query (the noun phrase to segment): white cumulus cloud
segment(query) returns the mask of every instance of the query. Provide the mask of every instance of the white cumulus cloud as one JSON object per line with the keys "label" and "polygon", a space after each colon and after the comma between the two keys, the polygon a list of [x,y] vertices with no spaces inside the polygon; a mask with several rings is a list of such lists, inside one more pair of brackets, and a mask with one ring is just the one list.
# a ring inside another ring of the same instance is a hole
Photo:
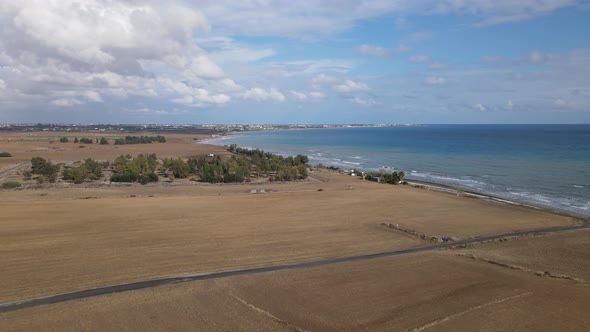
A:
{"label": "white cumulus cloud", "polygon": [[389,51],[383,47],[373,46],[368,45],[364,44],[359,47],[359,52],[366,55],[381,57],[386,57],[390,55]]}
{"label": "white cumulus cloud", "polygon": [[280,91],[275,88],[265,89],[259,87],[255,87],[246,91],[242,95],[243,98],[248,99],[259,101],[270,101],[281,102],[285,101],[285,97]]}
{"label": "white cumulus cloud", "polygon": [[343,93],[349,93],[353,92],[366,91],[369,89],[367,85],[367,84],[361,82],[357,82],[350,80],[345,80],[343,83],[336,85],[333,86],[333,89],[338,92]]}

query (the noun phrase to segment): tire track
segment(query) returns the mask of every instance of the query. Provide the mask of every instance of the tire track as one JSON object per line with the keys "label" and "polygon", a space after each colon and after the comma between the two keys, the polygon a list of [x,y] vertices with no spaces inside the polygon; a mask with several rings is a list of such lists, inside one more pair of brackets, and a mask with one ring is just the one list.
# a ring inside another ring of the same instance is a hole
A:
{"label": "tire track", "polygon": [[138,290],[172,284],[229,277],[236,276],[310,268],[336,264],[368,260],[386,257],[392,257],[445,249],[458,246],[510,237],[516,237],[533,234],[544,234],[557,232],[590,228],[590,220],[582,220],[582,225],[563,226],[511,232],[500,234],[480,236],[456,241],[400,250],[369,254],[296,263],[261,267],[203,273],[154,279],[101,287],[42,297],[28,299],[0,304],[0,313],[7,312],[44,305],[117,293]]}

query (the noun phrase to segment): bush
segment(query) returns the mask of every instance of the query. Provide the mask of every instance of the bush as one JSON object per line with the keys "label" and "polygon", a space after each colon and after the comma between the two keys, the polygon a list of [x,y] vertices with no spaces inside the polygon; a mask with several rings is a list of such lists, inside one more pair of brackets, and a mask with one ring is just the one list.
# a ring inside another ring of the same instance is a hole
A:
{"label": "bush", "polygon": [[71,181],[76,184],[79,184],[85,181],[88,177],[90,173],[85,165],[80,165],[80,166],[70,169],[64,171],[63,174],[63,179],[69,181]]}
{"label": "bush", "polygon": [[66,143],[70,141],[69,140],[68,137],[60,137],[60,140],[58,140],[62,143]]}
{"label": "bush", "polygon": [[47,179],[48,181],[53,182],[57,179],[57,176],[60,170],[60,164],[52,164],[51,162],[40,157],[33,157],[31,160],[32,166],[31,173],[41,175]]}
{"label": "bush", "polygon": [[89,138],[84,137],[80,139],[79,142],[85,144],[93,144],[93,140],[90,138]]}
{"label": "bush", "polygon": [[0,157],[11,157],[13,156],[9,153],[7,152],[0,152]]}
{"label": "bush", "polygon": [[159,178],[158,177],[155,173],[148,173],[150,174],[145,174],[140,176],[139,182],[143,185],[144,185],[151,182],[158,182]]}
{"label": "bush", "polygon": [[6,182],[1,185],[2,190],[3,189],[12,189],[17,188],[21,186],[21,183],[17,182]]}
{"label": "bush", "polygon": [[240,174],[228,174],[224,176],[223,182],[226,183],[240,183],[244,181],[244,176]]}
{"label": "bush", "polygon": [[110,181],[113,182],[137,182],[139,178],[139,175],[133,174],[113,174],[111,177]]}
{"label": "bush", "polygon": [[100,145],[108,145],[109,143],[107,139],[103,137],[100,139]]}

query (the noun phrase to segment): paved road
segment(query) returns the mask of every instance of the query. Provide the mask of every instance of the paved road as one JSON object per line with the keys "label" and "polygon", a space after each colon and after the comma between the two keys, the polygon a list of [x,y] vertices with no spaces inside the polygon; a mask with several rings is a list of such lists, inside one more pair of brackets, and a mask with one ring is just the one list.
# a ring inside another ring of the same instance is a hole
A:
{"label": "paved road", "polygon": [[514,237],[533,234],[543,234],[563,231],[585,229],[590,228],[590,219],[582,220],[582,225],[545,228],[482,236],[451,242],[437,244],[421,247],[378,253],[306,262],[245,269],[223,271],[154,279],[96,288],[49,296],[29,299],[13,302],[0,304],[0,313],[7,312],[44,305],[122,292],[137,290],[171,284],[228,277],[232,276],[247,275],[269,272],[310,268],[341,263],[360,261],[386,257],[399,256],[423,252],[446,249],[451,247],[510,237]]}

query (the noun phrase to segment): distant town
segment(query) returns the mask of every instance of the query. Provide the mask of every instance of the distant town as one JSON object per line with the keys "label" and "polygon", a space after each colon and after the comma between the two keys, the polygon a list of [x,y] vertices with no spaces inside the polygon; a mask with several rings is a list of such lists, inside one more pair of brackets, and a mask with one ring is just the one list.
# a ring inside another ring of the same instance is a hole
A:
{"label": "distant town", "polygon": [[224,134],[232,132],[295,129],[345,128],[366,127],[387,127],[410,126],[418,126],[415,124],[205,124],[201,125],[157,124],[46,124],[40,123],[4,124],[0,123],[0,131],[43,131],[66,132],[123,132],[127,133],[151,131],[156,132],[185,133],[220,134]]}

